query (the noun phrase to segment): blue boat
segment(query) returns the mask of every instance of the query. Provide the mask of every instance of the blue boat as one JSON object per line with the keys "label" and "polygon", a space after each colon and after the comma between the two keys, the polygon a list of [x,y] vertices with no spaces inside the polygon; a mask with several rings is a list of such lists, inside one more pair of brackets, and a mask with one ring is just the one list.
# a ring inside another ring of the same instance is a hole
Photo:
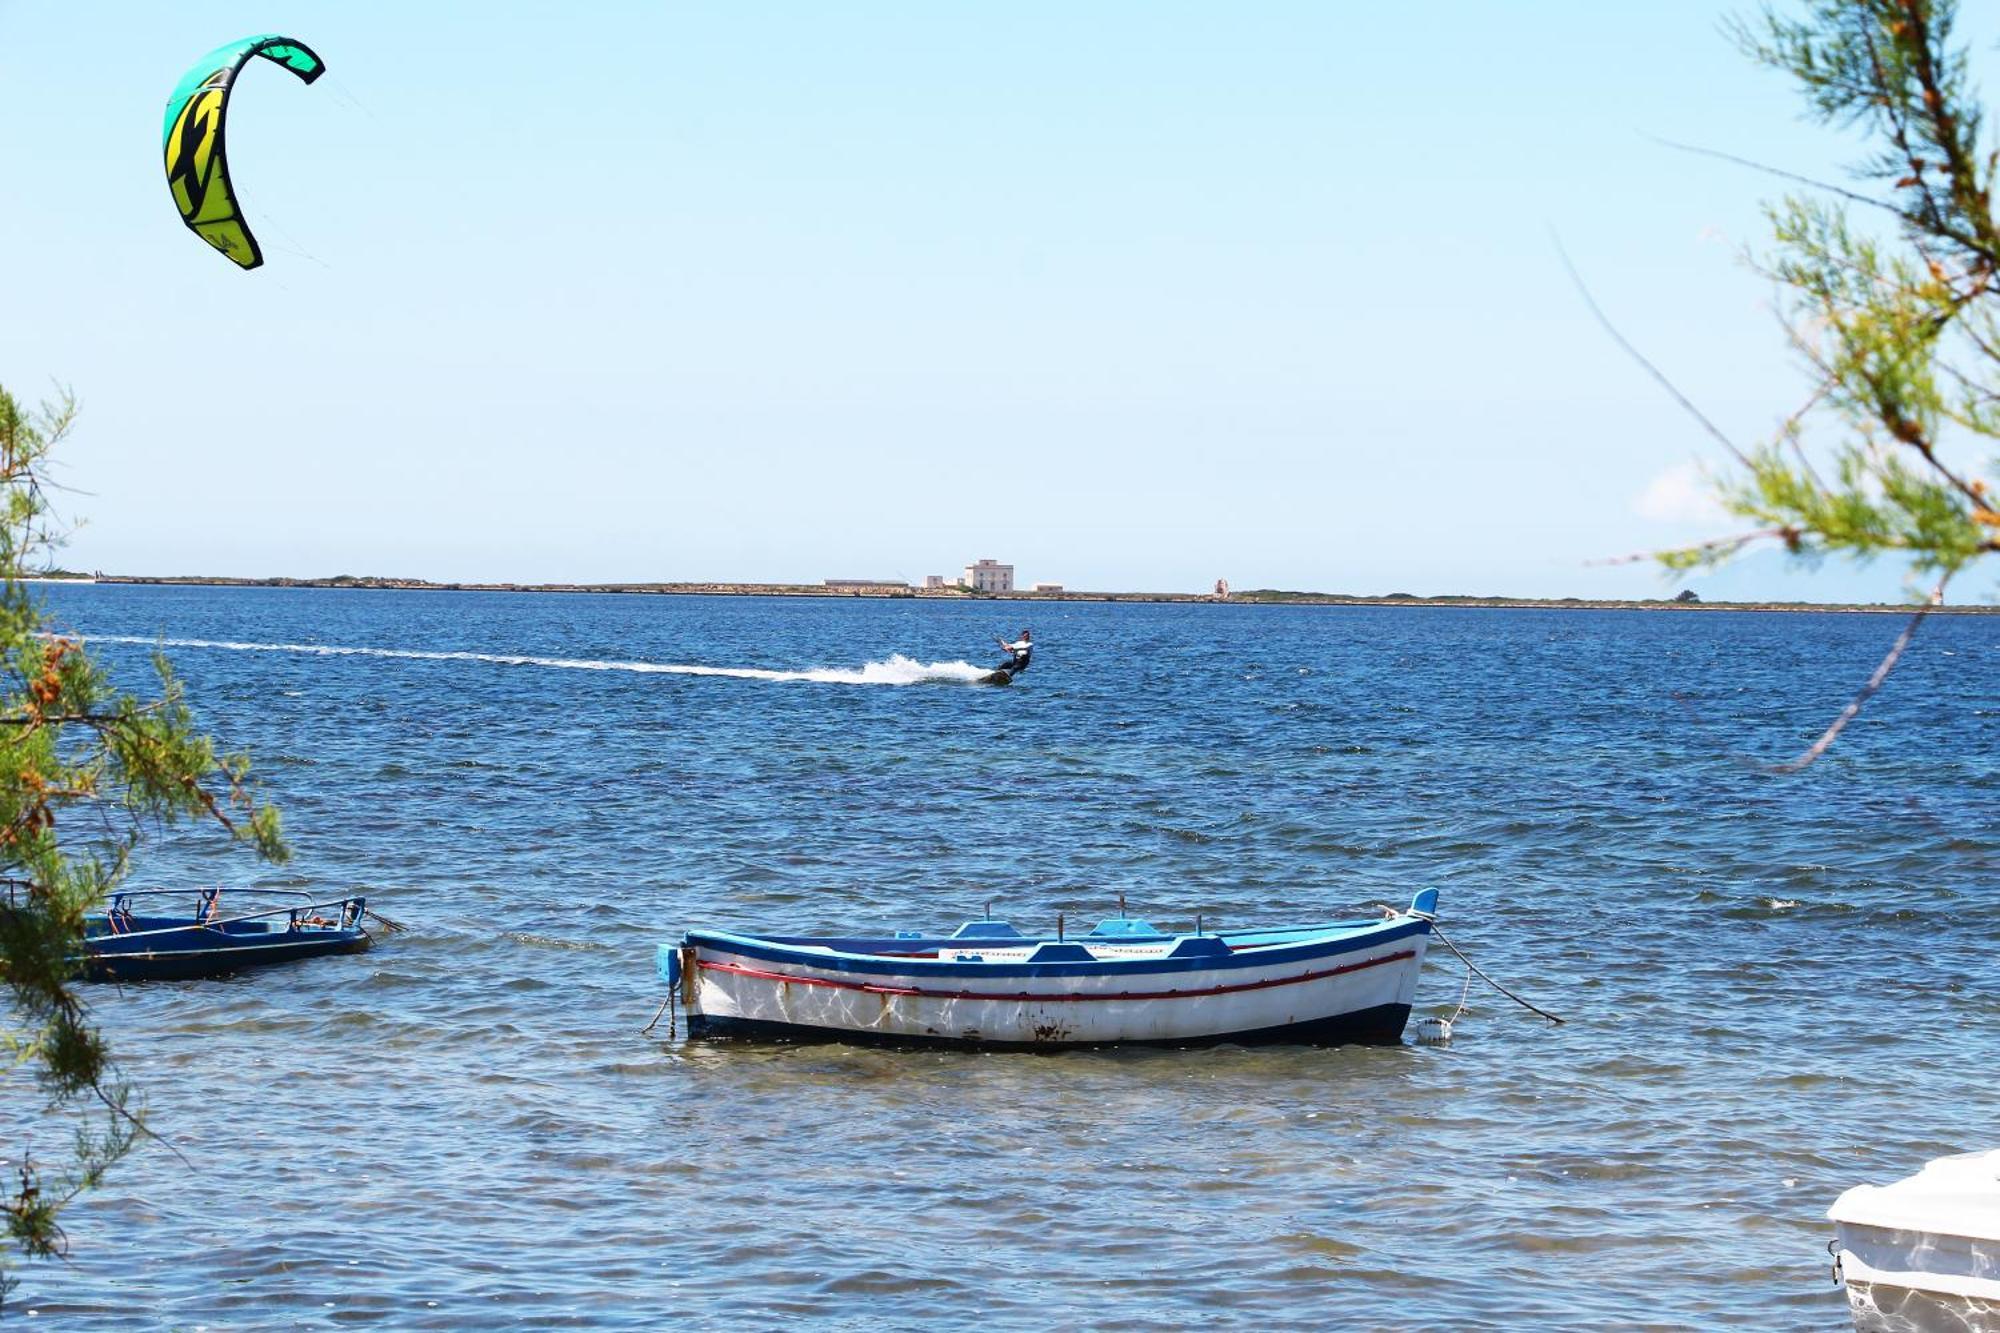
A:
{"label": "blue boat", "polygon": [[1424,890],[1408,909],[1370,920],[1262,930],[1169,932],[1123,916],[1102,922],[1086,935],[1029,936],[998,920],[969,921],[948,936],[832,937],[769,936],[696,929],[657,950],[657,968],[670,987],[670,1002],[686,1009],[690,1037],[1033,1049],[1141,1044],[1146,1045],[1399,1043],[1407,1022],[1436,911],[1436,890]]}
{"label": "blue boat", "polygon": [[[138,890],[116,892],[105,912],[87,917],[84,952],[76,960],[85,979],[96,981],[139,981],[185,979],[223,975],[244,969],[324,955],[360,953],[370,947],[371,939],[363,925],[367,900],[362,896],[317,900],[303,891],[263,890],[252,892],[250,910],[225,910],[220,889],[208,888],[196,893],[192,914],[170,915],[138,905],[143,899],[157,899],[186,891]],[[259,906],[274,900],[282,900],[278,906]]]}

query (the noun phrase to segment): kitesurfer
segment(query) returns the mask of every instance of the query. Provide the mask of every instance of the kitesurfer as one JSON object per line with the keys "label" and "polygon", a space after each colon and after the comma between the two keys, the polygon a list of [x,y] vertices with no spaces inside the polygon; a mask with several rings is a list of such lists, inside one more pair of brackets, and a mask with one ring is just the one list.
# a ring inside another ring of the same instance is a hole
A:
{"label": "kitesurfer", "polygon": [[1017,675],[1029,667],[1033,648],[1031,631],[1025,627],[1021,632],[1018,640],[1011,642],[997,636],[995,641],[1011,654],[1011,661],[995,669],[1005,671],[1012,675]]}

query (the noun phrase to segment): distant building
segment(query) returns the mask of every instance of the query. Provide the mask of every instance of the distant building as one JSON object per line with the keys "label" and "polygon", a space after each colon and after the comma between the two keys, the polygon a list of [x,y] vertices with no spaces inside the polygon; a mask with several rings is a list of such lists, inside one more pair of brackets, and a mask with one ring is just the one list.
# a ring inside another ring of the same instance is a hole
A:
{"label": "distant building", "polygon": [[905,581],[882,579],[829,579],[824,580],[824,587],[840,589],[867,588],[907,588],[911,586]]}
{"label": "distant building", "polygon": [[935,574],[925,575],[924,586],[925,590],[941,590],[947,585],[944,576]]}
{"label": "distant building", "polygon": [[1032,591],[1038,593],[1054,593],[1059,594],[1065,591],[1064,584],[1049,582],[1038,582],[1032,585]]}
{"label": "distant building", "polygon": [[990,558],[982,558],[965,568],[960,580],[961,586],[980,592],[1006,593],[1014,591],[1014,565],[1002,564]]}

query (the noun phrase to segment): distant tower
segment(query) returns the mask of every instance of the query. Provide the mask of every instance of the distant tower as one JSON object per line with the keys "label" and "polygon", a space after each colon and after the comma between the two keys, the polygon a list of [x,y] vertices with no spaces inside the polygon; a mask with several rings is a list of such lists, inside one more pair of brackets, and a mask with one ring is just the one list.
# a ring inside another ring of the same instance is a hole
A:
{"label": "distant tower", "polygon": [[1215,584],[1214,595],[1217,600],[1228,600],[1230,593],[1230,587],[1227,579],[1218,579]]}

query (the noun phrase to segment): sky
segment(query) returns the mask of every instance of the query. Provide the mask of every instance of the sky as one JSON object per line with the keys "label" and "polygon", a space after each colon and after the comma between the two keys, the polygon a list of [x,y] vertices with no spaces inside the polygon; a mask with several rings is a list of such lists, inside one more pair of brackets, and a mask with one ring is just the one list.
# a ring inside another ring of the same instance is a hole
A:
{"label": "sky", "polygon": [[[24,398],[73,385],[84,412],[60,459],[70,567],[145,574],[364,575],[515,581],[922,579],[988,555],[1072,588],[1184,591],[1231,585],[1366,593],[1664,596],[1680,586],[1617,556],[1729,531],[1700,478],[1720,452],[1599,328],[1563,270],[1556,237],[1616,325],[1735,439],[1758,439],[1803,399],[1765,284],[1740,262],[1777,182],[1658,142],[1690,142],[1830,176],[1856,145],[1803,120],[1785,81],[1744,61],[1706,3],[1183,3],[1148,0],[960,5],[908,0],[608,4],[0,2],[0,146],[10,186],[0,216],[0,383]],[[239,80],[227,122],[232,175],[267,265],[243,273],[180,226],[160,169],[163,100],[199,54],[260,31],[306,40],[329,66],[310,88],[260,61]],[[1903,596],[1897,568],[1796,570],[1772,554],[1690,581],[1704,595],[1838,600]]]}

